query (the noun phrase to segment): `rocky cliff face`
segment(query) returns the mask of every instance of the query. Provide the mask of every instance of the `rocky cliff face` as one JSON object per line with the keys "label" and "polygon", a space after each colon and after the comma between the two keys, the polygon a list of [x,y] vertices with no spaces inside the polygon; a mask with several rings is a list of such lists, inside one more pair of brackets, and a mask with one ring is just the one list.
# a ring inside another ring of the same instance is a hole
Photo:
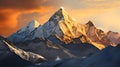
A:
{"label": "rocky cliff face", "polygon": [[92,41],[97,43],[100,44],[104,45],[106,47],[110,45],[115,46],[116,44],[109,39],[111,38],[107,38],[107,35],[103,30],[99,29],[96,28],[92,21],[89,21],[86,25],[86,33],[87,35]]}
{"label": "rocky cliff face", "polygon": [[118,32],[114,32],[111,31],[107,32],[107,38],[111,41],[116,44],[119,44],[120,42],[120,34]]}

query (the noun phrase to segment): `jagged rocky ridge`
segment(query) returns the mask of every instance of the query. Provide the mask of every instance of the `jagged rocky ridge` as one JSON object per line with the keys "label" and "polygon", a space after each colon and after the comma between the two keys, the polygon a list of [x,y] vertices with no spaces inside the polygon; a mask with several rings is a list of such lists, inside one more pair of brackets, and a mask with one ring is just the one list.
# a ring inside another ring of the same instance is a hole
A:
{"label": "jagged rocky ridge", "polygon": [[58,61],[48,62],[40,64],[33,65],[27,66],[30,67],[120,67],[120,44],[117,45],[119,46],[114,47],[110,46],[95,54],[87,58],[73,58],[60,60]]}
{"label": "jagged rocky ridge", "polygon": [[110,46],[108,45],[115,46],[119,43],[116,44],[115,42],[111,41],[111,39],[107,37],[109,36],[105,33],[107,32],[102,31],[104,30],[98,29],[96,28],[92,21],[88,21],[90,22],[86,23],[86,33],[89,38],[94,42],[98,44],[101,44],[105,47]]}
{"label": "jagged rocky ridge", "polygon": [[119,44],[120,42],[120,34],[117,32],[108,31],[107,34],[107,38],[109,38],[109,40],[116,44]]}
{"label": "jagged rocky ridge", "polygon": [[[99,52],[99,49],[102,49],[109,46],[116,46],[119,42],[119,34],[116,34],[113,31],[112,34],[108,32],[108,33],[105,32],[100,29],[97,29],[93,23],[94,22],[90,21],[87,23],[83,25],[84,24],[77,23],[73,20],[63,8],[60,8],[45,24],[41,25],[38,22],[36,27],[36,21],[30,23],[25,27],[20,30],[12,35],[13,36],[8,37],[9,40],[14,43],[17,48],[21,50],[24,50],[28,52],[32,52],[36,54],[41,55],[47,59],[49,61],[51,61],[61,59],[65,59],[69,60],[66,58],[75,58],[78,60],[80,60],[76,58],[87,58],[94,54],[94,53]],[[22,58],[23,57],[16,53],[15,54]],[[113,34],[114,33],[114,36],[112,36]],[[25,60],[27,59],[26,57]],[[115,36],[117,37],[114,37]],[[114,39],[111,39],[112,38]],[[58,62],[59,64],[59,61]]]}
{"label": "jagged rocky ridge", "polygon": [[[120,45],[119,45],[115,47],[110,46],[95,54],[87,58],[85,57],[74,58],[62,59],[55,61],[51,61],[39,64],[34,64],[28,61],[28,59],[26,62],[27,56],[26,59],[22,58],[25,60],[20,59],[19,57],[23,58],[19,55],[23,53],[20,52],[19,54],[15,53],[20,51],[22,50],[18,48],[18,49],[12,44],[7,41],[7,40],[2,37],[2,39],[0,36],[0,44],[2,44],[2,45],[2,50],[4,46],[4,48],[7,47],[6,49],[7,50],[8,50],[7,48],[9,48],[12,53],[13,51],[14,55],[13,54],[11,58],[7,52],[7,56],[6,54],[7,58],[8,56],[10,57],[6,59],[2,58],[3,59],[1,62],[1,56],[0,59],[0,66],[8,66],[17,67],[15,66],[19,67],[23,66],[21,67],[75,67],[73,66],[78,67],[97,67],[95,66],[100,67],[119,67],[120,65],[120,56],[119,58],[120,54],[120,52],[119,48],[120,50]],[[42,61],[46,61],[46,59],[41,59]],[[28,53],[28,55],[26,56],[32,55]],[[3,45],[2,42],[3,40],[4,44]],[[3,54],[5,55],[5,51]],[[24,57],[24,53],[22,56]],[[32,59],[35,60],[35,59],[36,58]],[[22,51],[24,52],[23,49]],[[10,62],[8,61],[11,60]],[[13,58],[14,56],[14,60]],[[8,62],[6,62],[7,60]],[[7,65],[5,64],[7,63]],[[16,56],[17,55],[19,56]],[[15,59],[16,58],[18,59]],[[16,62],[13,62],[14,61]],[[12,62],[14,63],[11,63]]]}
{"label": "jagged rocky ridge", "polygon": [[[42,61],[46,61],[48,60],[41,56],[41,55],[30,52],[25,51],[17,47],[5,38],[1,36],[0,37],[0,44],[1,48],[0,46],[1,52],[2,55],[5,50],[6,52],[5,51],[5,55],[7,51],[9,53],[11,52],[19,56],[23,59],[31,62],[36,63],[36,62],[41,60]],[[9,55],[10,54],[8,54],[8,55]],[[7,55],[6,54],[6,56],[7,56]],[[2,58],[1,57],[1,59],[2,59]]]}
{"label": "jagged rocky ridge", "polygon": [[[64,9],[65,8],[60,8],[59,10],[54,13],[56,14],[53,14],[53,15],[45,24],[41,25],[36,21],[33,21],[25,27],[20,30],[14,34],[7,38],[11,41],[14,42],[23,42],[29,40],[33,40],[37,38],[42,39],[50,39],[48,38],[54,39],[50,37],[55,37],[62,41],[63,42],[67,44],[68,44],[75,41],[77,38],[80,42],[85,43],[87,43],[92,44],[97,47],[97,48],[102,49],[110,45],[115,46],[120,42],[120,34],[105,34],[107,33],[100,29],[98,29],[96,28],[92,21],[90,21],[84,25],[76,22],[72,19]],[[118,35],[118,38],[115,37],[117,37]]]}
{"label": "jagged rocky ridge", "polygon": [[[25,43],[24,46],[22,46],[22,47],[18,48],[19,46],[17,47],[10,42],[8,40],[2,37],[0,38],[0,46],[2,47],[0,49],[2,49],[0,53],[1,54],[1,58],[0,58],[0,67],[2,64],[3,66],[12,66],[14,67],[18,65],[21,65],[21,63],[23,63],[23,65],[22,66],[24,66],[25,65],[26,66],[26,65],[30,65],[35,63],[41,63],[42,62],[42,63],[46,61],[60,60],[60,59],[65,59],[66,58],[67,59],[67,58],[75,58],[75,57],[77,58],[78,57],[82,58],[83,57],[86,58],[97,52],[100,51],[95,47],[91,45],[86,43],[86,44],[76,44],[76,46],[72,44],[71,44],[68,46],[64,44],[64,45],[60,45],[60,44],[57,45],[57,44],[54,44],[51,42],[47,40],[42,40],[40,41],[40,40],[31,41],[29,42],[29,46],[25,46]],[[6,63],[10,63],[8,65],[6,65]],[[26,50],[23,50],[25,48]],[[22,47],[24,47],[23,49]],[[22,48],[21,50],[20,48]],[[28,49],[26,49],[27,47]],[[7,59],[8,61],[6,61]],[[19,62],[17,63],[17,61]],[[15,62],[16,64],[14,64]],[[44,58],[44,57],[46,57]],[[58,58],[60,58],[58,59]],[[14,65],[16,65],[14,66]],[[19,44],[18,44],[19,45]],[[42,55],[42,56],[41,55]]]}
{"label": "jagged rocky ridge", "polygon": [[[40,26],[29,34],[26,35],[30,35],[23,39],[20,39],[24,41],[20,41],[15,43],[17,47],[18,47],[25,50],[34,52],[35,53],[39,54],[45,57],[49,60],[54,60],[58,57],[62,59],[64,58],[81,57],[85,56],[89,56],[99,51],[98,48],[97,48],[93,46],[91,41],[87,36],[85,32],[85,28],[84,25],[80,24],[77,23],[73,21],[73,20],[63,8],[60,8],[45,24]],[[9,39],[11,39],[18,38],[16,37],[9,36],[11,37],[7,38],[11,41],[13,41]],[[12,35],[14,35],[18,34],[18,32],[16,33]],[[26,31],[28,30],[30,29],[26,29]],[[33,26],[34,28],[34,25]],[[67,44],[69,45],[66,45]]]}

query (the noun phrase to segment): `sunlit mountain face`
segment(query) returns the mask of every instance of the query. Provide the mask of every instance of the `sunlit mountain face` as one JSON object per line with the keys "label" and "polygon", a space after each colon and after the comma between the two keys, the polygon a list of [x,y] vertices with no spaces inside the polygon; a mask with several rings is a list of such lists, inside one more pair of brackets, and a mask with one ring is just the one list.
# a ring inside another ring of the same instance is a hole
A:
{"label": "sunlit mountain face", "polygon": [[85,0],[78,0],[74,1],[70,0],[55,1],[49,0],[50,1],[44,0],[36,0],[32,1],[32,0],[28,1],[22,0],[13,1],[5,0],[1,0],[0,3],[0,35],[0,67],[54,67],[106,67],[120,67],[120,49],[119,51],[120,45],[119,46],[120,41],[119,20],[120,22],[119,15],[119,7],[120,1],[116,0],[110,0],[112,1],[104,0],[91,0],[93,1]]}
{"label": "sunlit mountain face", "polygon": [[40,24],[36,20],[32,20],[29,24],[21,29],[15,33],[8,37],[9,40],[15,43],[26,42],[24,41],[33,40],[37,38],[40,39],[50,39],[54,40],[54,38],[52,37],[54,37],[60,40],[60,41],[66,43],[64,44],[76,43],[76,40],[82,43],[87,43],[92,44],[96,47],[101,50],[102,49],[110,45],[112,46],[116,46],[120,42],[119,40],[120,36],[119,36],[120,34],[118,33],[115,34],[115,32],[108,32],[108,33],[102,30],[97,28],[93,23],[92,21],[88,21],[88,23],[84,24],[77,23],[74,19],[70,16],[69,15],[65,10],[62,6],[59,10],[54,13],[46,23],[42,25]]}
{"label": "sunlit mountain face", "polygon": [[99,28],[104,30],[105,31],[109,31],[109,30],[117,32],[120,32],[119,29],[120,25],[119,23],[120,21],[119,16],[120,18],[119,12],[120,12],[119,8],[120,2],[117,0],[110,0],[112,1],[104,0],[91,0],[93,1],[85,0],[78,0],[74,1],[70,0],[64,0],[60,1],[56,0],[55,1],[49,0],[51,1],[43,0],[37,0],[31,1],[33,0],[28,1],[20,0],[15,1],[13,0],[12,1],[6,0],[1,0],[0,3],[0,32],[1,30],[0,34],[6,36],[6,37],[11,35],[11,34],[15,32],[19,29],[25,26],[29,22],[34,19],[41,23],[39,24],[44,24],[55,11],[59,9],[58,8],[62,6],[66,8],[67,11],[69,11],[69,14],[75,18],[77,23],[86,23],[90,20],[94,22],[95,25]]}

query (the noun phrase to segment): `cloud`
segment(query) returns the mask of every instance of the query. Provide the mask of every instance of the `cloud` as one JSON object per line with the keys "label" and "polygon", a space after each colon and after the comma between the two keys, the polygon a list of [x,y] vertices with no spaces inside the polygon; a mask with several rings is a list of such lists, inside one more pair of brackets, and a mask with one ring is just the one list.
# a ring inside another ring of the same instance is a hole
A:
{"label": "cloud", "polygon": [[[51,0],[0,0],[0,34],[7,36],[14,32],[20,28],[26,25],[30,20],[35,19],[39,21],[41,23],[45,23],[54,12],[61,6],[65,7],[69,14],[73,17],[75,17],[78,21],[76,22],[86,22],[92,18],[93,20],[92,16],[97,17],[103,13],[110,12],[113,10],[119,9],[120,4],[120,0],[53,0],[55,1]],[[98,18],[94,21],[96,22],[100,21],[99,18]],[[101,20],[101,25],[102,23],[103,22],[105,21],[103,21],[102,21]],[[114,16],[110,14],[109,16]],[[118,17],[115,13],[116,16],[113,17]],[[107,17],[107,15],[102,15],[105,16]],[[103,20],[104,20],[105,19],[101,19]],[[105,20],[106,21],[108,20]]]}
{"label": "cloud", "polygon": [[0,0],[0,8],[3,9],[15,9],[22,10],[31,9],[35,9],[40,7],[40,5],[41,5],[47,0]]}
{"label": "cloud", "polygon": [[[3,35],[7,36],[14,32],[18,29],[19,20],[17,18],[22,14],[26,14],[24,15],[29,14],[33,14],[31,13],[35,14],[33,13],[37,12],[40,14],[43,14],[48,12],[52,10],[52,7],[50,6],[45,5],[46,0],[28,0],[30,1],[26,0],[0,0],[0,34]],[[42,19],[39,17],[38,17],[38,18]],[[22,24],[22,21],[21,22]],[[23,23],[24,25],[24,22]]]}
{"label": "cloud", "polygon": [[38,21],[42,24],[44,24],[46,21],[47,23],[47,21],[51,15],[51,12],[55,12],[50,8],[45,8],[48,10],[43,9],[32,11],[31,11],[27,12],[29,11],[19,14],[17,18],[18,23],[18,27],[22,27],[26,25],[32,20],[37,20]]}

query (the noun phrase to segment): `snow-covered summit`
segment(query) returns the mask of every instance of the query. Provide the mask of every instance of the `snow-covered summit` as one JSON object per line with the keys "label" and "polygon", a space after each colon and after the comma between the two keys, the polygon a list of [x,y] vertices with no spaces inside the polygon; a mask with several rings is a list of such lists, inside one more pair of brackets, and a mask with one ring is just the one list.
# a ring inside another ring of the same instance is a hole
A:
{"label": "snow-covered summit", "polygon": [[[100,47],[101,49],[101,44],[103,49],[105,46],[112,45],[116,45],[108,38],[112,38],[108,36],[107,36],[105,32],[100,29],[96,28],[92,21],[87,22],[89,23],[83,24],[85,25],[75,22],[73,18],[69,16],[69,15],[62,6],[62,8],[61,8],[54,13],[46,23],[40,26],[40,24],[36,21],[35,20],[31,21],[28,25],[21,29],[17,32],[9,37],[8,39],[13,42],[18,42],[22,41],[31,40],[38,38],[43,39],[51,39],[49,38],[53,39],[50,37],[55,37],[62,41],[63,42],[65,42],[67,44],[71,42],[73,42],[77,39],[81,40],[80,41],[80,42],[85,43],[90,43],[96,46],[96,43],[98,48]],[[118,41],[120,41],[120,36],[118,39],[117,37],[117,43],[119,43]],[[117,36],[119,35],[114,35]],[[114,40],[113,38],[112,40]],[[115,40],[114,42],[116,42]]]}
{"label": "snow-covered summit", "polygon": [[36,30],[34,35],[33,38],[47,38],[51,36],[56,36],[65,42],[69,42],[67,41],[71,42],[72,40],[70,39],[76,38],[80,36],[82,33],[84,36],[83,32],[85,31],[84,26],[79,24],[75,22],[74,21],[69,15],[63,8],[61,8],[53,14],[48,21],[49,22],[47,22],[43,25],[41,26]]}
{"label": "snow-covered summit", "polygon": [[63,7],[61,8],[53,14],[49,20],[50,21],[54,21],[55,23],[61,20],[69,19],[73,19],[71,18],[70,18],[68,14],[64,9]]}
{"label": "snow-covered summit", "polygon": [[[51,35],[56,35],[56,34],[60,36],[62,36],[62,32],[60,28],[60,24],[59,26],[60,23],[65,23],[66,21],[65,20],[69,19],[70,18],[67,12],[62,8],[59,9],[59,10],[55,12],[45,24],[41,26],[35,31],[34,38],[38,37],[39,38],[46,38],[50,36]],[[64,21],[65,21],[65,22],[61,22]],[[71,21],[70,19],[69,21]]]}
{"label": "snow-covered summit", "polygon": [[30,21],[32,22],[28,22],[30,23],[15,33],[13,34],[9,37],[7,38],[11,41],[14,42],[18,42],[23,41],[29,34],[30,36],[30,32],[31,33],[37,28],[40,26],[40,23],[35,20]]}
{"label": "snow-covered summit", "polygon": [[26,31],[31,32],[36,28],[39,27],[40,23],[38,21],[34,20],[33,19],[30,23],[29,21],[29,24],[23,28],[18,31],[17,33],[21,33]]}

